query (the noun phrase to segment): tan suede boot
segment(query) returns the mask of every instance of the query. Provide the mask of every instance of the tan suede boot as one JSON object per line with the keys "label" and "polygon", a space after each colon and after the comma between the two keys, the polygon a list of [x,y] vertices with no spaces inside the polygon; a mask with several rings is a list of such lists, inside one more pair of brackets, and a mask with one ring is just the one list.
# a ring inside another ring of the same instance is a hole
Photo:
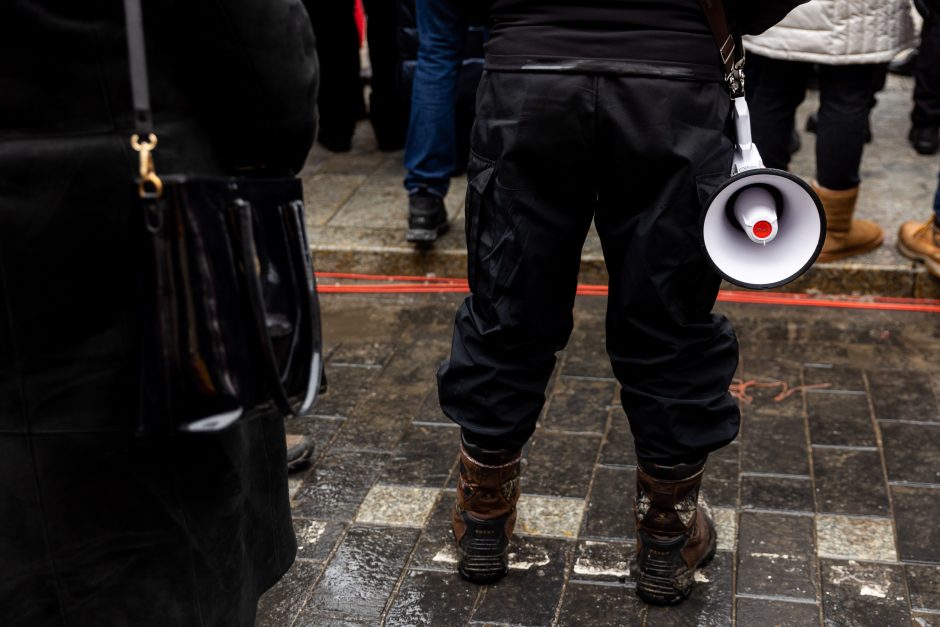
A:
{"label": "tan suede boot", "polygon": [[669,466],[642,463],[637,466],[637,490],[634,508],[637,533],[637,554],[636,561],[637,577],[636,592],[644,602],[659,605],[678,603],[688,596],[694,584],[695,570],[710,561],[716,552],[717,536],[713,522],[698,505],[698,495],[704,471],[704,459],[698,463]]}
{"label": "tan suede boot", "polygon": [[457,498],[452,517],[452,527],[459,552],[458,573],[472,583],[492,583],[508,574],[509,543],[516,519],[516,504],[520,495],[521,450],[488,450],[472,445],[462,437]]}
{"label": "tan suede boot", "polygon": [[874,249],[881,245],[884,238],[882,229],[876,223],[866,220],[853,220],[859,189],[858,187],[846,190],[832,190],[821,186],[814,180],[811,186],[822,202],[827,220],[827,233],[823,247],[817,262],[828,262],[864,253]]}
{"label": "tan suede boot", "polygon": [[897,246],[900,252],[907,257],[924,263],[928,271],[935,277],[940,279],[940,231],[933,216],[926,223],[906,222],[899,229]]}

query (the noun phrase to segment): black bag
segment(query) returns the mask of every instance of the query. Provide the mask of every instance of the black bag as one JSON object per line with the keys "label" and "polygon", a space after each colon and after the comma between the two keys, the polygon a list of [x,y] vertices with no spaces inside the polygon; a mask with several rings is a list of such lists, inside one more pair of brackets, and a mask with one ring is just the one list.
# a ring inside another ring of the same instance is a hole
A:
{"label": "black bag", "polygon": [[217,431],[241,420],[274,410],[284,416],[306,412],[315,401],[322,375],[320,317],[312,264],[304,224],[303,189],[297,178],[258,179],[213,177],[156,176],[151,155],[158,141],[152,132],[140,0],[124,0],[137,131],[131,144],[140,155],[139,191],[149,243],[145,250],[143,289],[140,434],[165,434],[177,431]]}

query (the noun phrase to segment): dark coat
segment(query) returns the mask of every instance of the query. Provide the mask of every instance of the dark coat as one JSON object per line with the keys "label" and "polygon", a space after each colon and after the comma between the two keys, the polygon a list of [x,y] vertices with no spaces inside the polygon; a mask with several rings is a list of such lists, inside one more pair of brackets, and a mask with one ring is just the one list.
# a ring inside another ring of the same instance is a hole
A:
{"label": "dark coat", "polygon": [[[0,626],[233,626],[253,624],[257,598],[287,570],[296,552],[287,494],[282,420],[268,415],[216,435],[149,440],[135,437],[139,330],[136,294],[144,229],[132,182],[138,162],[128,143],[132,122],[126,43],[121,0],[6,0],[0,4]],[[317,68],[311,25],[299,0],[159,0],[144,2],[151,92],[159,142],[155,157],[158,172],[213,174],[260,166],[278,171],[301,168],[313,137]]]}

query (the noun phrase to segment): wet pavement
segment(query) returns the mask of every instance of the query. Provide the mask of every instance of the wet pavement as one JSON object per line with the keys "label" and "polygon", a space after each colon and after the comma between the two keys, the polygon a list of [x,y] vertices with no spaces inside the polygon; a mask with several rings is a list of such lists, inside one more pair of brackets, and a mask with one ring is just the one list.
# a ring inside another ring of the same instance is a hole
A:
{"label": "wet pavement", "polygon": [[940,326],[937,314],[722,303],[717,308],[733,320],[743,348],[737,386],[744,416],[738,441],[710,457],[702,493],[719,527],[719,553],[699,575],[692,596],[679,607],[647,607],[636,598],[629,562],[635,545],[631,506],[635,466],[631,437],[603,346],[604,297],[579,297],[574,334],[556,367],[539,427],[527,450],[510,576],[494,586],[465,584],[456,573],[449,519],[455,481],[458,431],[437,406],[434,372],[448,353],[453,316],[461,295],[323,296],[330,387],[311,415],[288,422],[288,431],[311,434],[317,444],[313,467],[290,478],[299,553],[293,569],[260,602],[259,626],[485,625],[543,626],[774,625],[940,626]]}
{"label": "wet pavement", "polygon": [[[453,227],[430,249],[419,250],[404,241],[408,201],[402,185],[404,171],[401,152],[378,152],[368,123],[359,124],[350,153],[334,154],[317,145],[312,152],[303,173],[311,243],[319,270],[372,273],[466,277],[463,207],[466,183],[464,176],[454,177],[446,203]],[[885,228],[885,243],[880,249],[847,260],[814,266],[806,275],[785,288],[791,291],[932,298],[940,299],[940,282],[933,278],[920,265],[903,257],[895,248],[899,224],[909,220],[925,221],[929,216],[940,167],[937,156],[920,156],[909,146],[907,138],[913,79],[890,75],[871,117],[873,141],[866,146],[861,167],[862,185],[856,217],[875,220]],[[815,173],[815,136],[804,131],[805,120],[818,104],[818,94],[811,90],[796,116],[803,147],[794,155],[791,170],[805,179],[811,180]],[[599,240],[592,229],[582,253],[582,283],[607,283]]]}

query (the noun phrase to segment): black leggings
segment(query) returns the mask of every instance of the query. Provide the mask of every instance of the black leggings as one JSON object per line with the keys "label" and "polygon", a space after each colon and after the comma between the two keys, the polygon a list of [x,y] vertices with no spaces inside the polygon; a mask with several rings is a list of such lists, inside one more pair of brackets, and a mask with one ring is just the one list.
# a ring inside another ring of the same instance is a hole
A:
{"label": "black leggings", "polygon": [[[818,116],[816,147],[817,180],[824,187],[836,190],[852,189],[860,184],[859,173],[875,80],[884,69],[884,64],[866,64],[862,65],[818,65],[820,104]],[[760,57],[760,82],[749,105],[751,113],[753,138],[766,166],[787,170],[790,159],[789,149],[796,109],[805,97],[808,79],[813,67],[810,63],[780,60]]]}

